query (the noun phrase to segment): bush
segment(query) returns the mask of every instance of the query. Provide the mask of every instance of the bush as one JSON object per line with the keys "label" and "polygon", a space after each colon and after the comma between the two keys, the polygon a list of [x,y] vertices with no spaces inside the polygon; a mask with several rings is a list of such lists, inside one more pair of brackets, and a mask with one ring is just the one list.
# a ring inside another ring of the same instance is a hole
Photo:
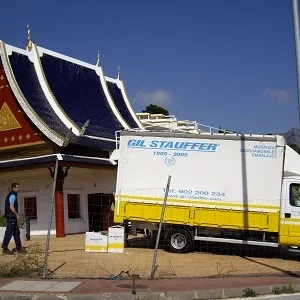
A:
{"label": "bush", "polygon": [[250,288],[247,288],[242,291],[245,293],[241,296],[246,297],[257,297],[258,295],[254,290]]}
{"label": "bush", "polygon": [[4,216],[5,215],[0,215],[0,227],[6,227],[6,220]]}
{"label": "bush", "polygon": [[[19,228],[24,228],[25,223],[26,221],[25,217],[21,215],[19,220],[18,222]],[[0,215],[0,227],[6,227],[6,220],[4,215]]]}
{"label": "bush", "polygon": [[[39,244],[37,243],[27,248],[28,253],[23,255],[24,254],[18,254],[14,256],[5,256],[5,260],[0,262],[0,278],[4,278],[25,277],[30,278],[28,277],[34,278],[41,277],[43,273],[44,259],[44,254]],[[54,272],[48,270],[48,279]],[[12,261],[7,261],[10,257]]]}
{"label": "bush", "polygon": [[293,294],[299,291],[297,291],[297,290],[293,288],[291,284],[287,285],[289,286],[275,287],[272,289],[272,294],[278,295],[283,294]]}

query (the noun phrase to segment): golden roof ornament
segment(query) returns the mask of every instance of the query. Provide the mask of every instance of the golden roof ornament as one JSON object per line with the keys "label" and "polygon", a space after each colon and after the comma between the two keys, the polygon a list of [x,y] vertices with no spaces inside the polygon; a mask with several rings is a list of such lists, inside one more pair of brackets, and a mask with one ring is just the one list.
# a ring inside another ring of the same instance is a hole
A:
{"label": "golden roof ornament", "polygon": [[118,66],[118,70],[117,77],[120,81],[120,66]]}
{"label": "golden roof ornament", "polygon": [[96,65],[96,66],[100,67],[100,51],[98,50],[97,60]]}
{"label": "golden roof ornament", "polygon": [[28,39],[27,50],[31,51],[32,47],[31,33],[30,28],[28,23],[27,26],[27,37]]}

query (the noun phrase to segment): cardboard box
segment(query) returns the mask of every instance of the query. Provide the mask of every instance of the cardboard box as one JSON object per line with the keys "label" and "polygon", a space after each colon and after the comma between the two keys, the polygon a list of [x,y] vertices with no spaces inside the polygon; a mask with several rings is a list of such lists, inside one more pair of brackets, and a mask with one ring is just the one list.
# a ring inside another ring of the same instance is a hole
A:
{"label": "cardboard box", "polygon": [[109,227],[108,232],[108,252],[113,253],[123,253],[124,251],[124,228],[123,226],[115,225],[117,226],[113,226]]}
{"label": "cardboard box", "polygon": [[102,233],[96,232],[86,232],[85,235],[85,251],[88,252],[107,252],[108,246],[108,237],[105,235],[100,234]]}

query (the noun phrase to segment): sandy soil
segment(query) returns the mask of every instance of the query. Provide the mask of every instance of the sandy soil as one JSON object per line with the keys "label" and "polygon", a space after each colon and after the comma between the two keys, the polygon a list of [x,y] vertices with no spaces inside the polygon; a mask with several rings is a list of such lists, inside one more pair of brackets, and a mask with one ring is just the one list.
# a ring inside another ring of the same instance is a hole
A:
{"label": "sandy soil", "polygon": [[[195,244],[194,252],[186,254],[175,254],[159,249],[157,256],[155,278],[186,278],[249,275],[254,276],[270,274],[282,275],[295,273],[300,274],[300,263],[298,257],[294,254],[290,254],[286,251],[281,249],[274,250],[269,248],[245,247],[214,243],[202,243]],[[138,237],[131,240],[128,246],[124,249],[124,253],[97,253],[85,252],[85,238],[84,234],[78,234],[59,238],[51,237],[49,253],[49,269],[54,272],[52,277],[82,278],[97,278],[102,277],[115,276],[121,273],[123,278],[127,277],[127,272],[138,275],[142,278],[149,278],[151,273],[154,251],[154,245],[149,240],[142,237]],[[33,237],[26,244],[29,248],[37,243],[44,252],[46,243],[46,237]],[[14,259],[9,256],[0,255],[0,265],[8,261]],[[10,247],[14,247],[13,242]]]}

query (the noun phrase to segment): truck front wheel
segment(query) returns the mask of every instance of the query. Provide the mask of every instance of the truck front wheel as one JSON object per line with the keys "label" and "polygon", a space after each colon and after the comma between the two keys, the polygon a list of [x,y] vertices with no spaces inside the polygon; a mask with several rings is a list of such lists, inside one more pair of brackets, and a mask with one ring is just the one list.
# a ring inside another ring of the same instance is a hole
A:
{"label": "truck front wheel", "polygon": [[168,232],[166,240],[167,244],[167,250],[174,253],[186,253],[191,251],[193,247],[193,243],[192,238],[190,234],[187,230],[178,228],[174,229],[172,229]]}

